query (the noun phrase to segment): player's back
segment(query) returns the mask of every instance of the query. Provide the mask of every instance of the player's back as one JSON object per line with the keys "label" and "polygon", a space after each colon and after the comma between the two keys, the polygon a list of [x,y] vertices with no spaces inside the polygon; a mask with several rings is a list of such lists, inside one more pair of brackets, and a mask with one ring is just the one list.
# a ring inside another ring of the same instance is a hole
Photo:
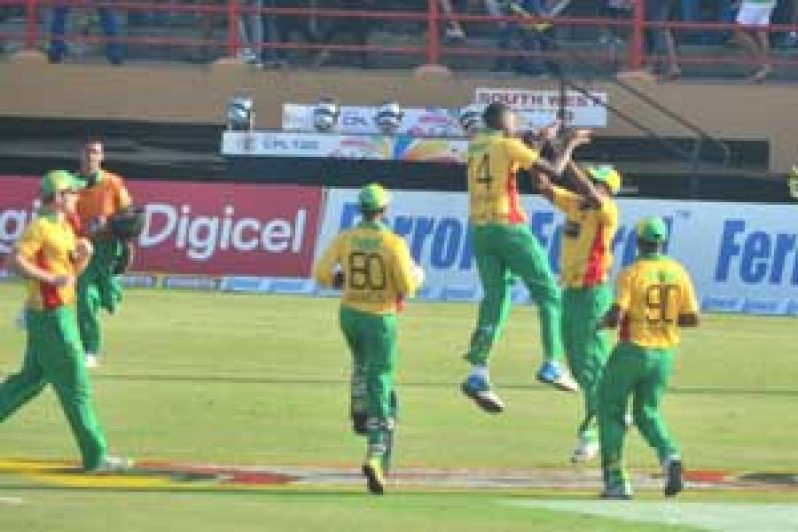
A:
{"label": "player's back", "polygon": [[471,220],[475,223],[520,223],[528,220],[520,204],[517,182],[517,172],[522,167],[528,167],[538,159],[538,153],[524,146],[519,139],[508,137],[498,131],[488,131],[476,135],[469,144],[467,170]]}
{"label": "player's back", "polygon": [[619,293],[617,299],[625,308],[625,316],[622,324],[620,336],[622,341],[627,341],[644,347],[667,348],[677,346],[680,340],[679,327],[679,316],[686,314],[697,314],[699,309],[691,279],[684,267],[678,262],[668,257],[660,255],[642,256],[620,274],[618,284]]}
{"label": "player's back", "polygon": [[402,297],[413,295],[416,288],[412,271],[412,263],[406,243],[399,237],[382,224],[371,222],[362,222],[357,226],[341,233],[334,244],[337,250],[337,257],[343,271],[345,279],[342,298],[342,305],[366,312],[382,314],[397,311],[397,301]]}

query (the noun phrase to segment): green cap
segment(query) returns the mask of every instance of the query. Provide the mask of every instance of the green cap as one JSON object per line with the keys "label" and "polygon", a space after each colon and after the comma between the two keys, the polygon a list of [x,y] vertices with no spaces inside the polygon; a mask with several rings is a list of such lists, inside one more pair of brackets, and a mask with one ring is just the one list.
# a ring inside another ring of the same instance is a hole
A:
{"label": "green cap", "polygon": [[605,184],[610,190],[613,195],[617,194],[621,187],[622,178],[620,174],[613,166],[607,165],[601,165],[597,166],[591,166],[587,168],[587,172],[594,181]]}
{"label": "green cap", "polygon": [[649,242],[665,242],[668,238],[668,228],[665,222],[661,217],[655,216],[650,216],[639,221],[636,227],[636,232],[639,239]]}
{"label": "green cap", "polygon": [[376,183],[371,183],[361,188],[358,197],[359,204],[362,210],[373,212],[385,208],[389,202],[389,196],[387,191],[380,185]]}
{"label": "green cap", "polygon": [[73,174],[65,170],[53,170],[46,173],[42,179],[40,192],[43,197],[52,197],[58,192],[68,190],[76,192],[83,188],[82,182],[76,178]]}

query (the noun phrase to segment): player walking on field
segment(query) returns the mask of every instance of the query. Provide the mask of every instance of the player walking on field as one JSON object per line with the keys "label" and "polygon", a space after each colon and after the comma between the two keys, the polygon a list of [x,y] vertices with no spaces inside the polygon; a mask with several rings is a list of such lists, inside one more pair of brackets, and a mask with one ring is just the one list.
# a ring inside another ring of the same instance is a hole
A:
{"label": "player walking on field", "polygon": [[[371,184],[362,188],[358,198],[363,220],[353,228],[340,233],[325,251],[314,269],[314,278],[319,284],[343,289],[339,316],[340,326],[353,358],[353,393],[362,374],[365,378],[365,405],[368,446],[363,472],[367,479],[369,492],[383,494],[392,447],[395,415],[394,377],[397,359],[397,317],[398,307],[404,298],[413,296],[423,278],[421,270],[414,264],[405,241],[381,223],[389,200],[387,192],[378,184]],[[355,403],[357,392],[353,396],[353,414],[357,414]]]}
{"label": "player walking on field", "polygon": [[104,144],[98,140],[89,140],[83,147],[81,155],[81,170],[80,177],[85,183],[85,188],[81,190],[77,205],[78,233],[91,239],[95,252],[89,264],[78,280],[78,318],[83,346],[86,352],[86,366],[92,368],[98,366],[102,343],[102,333],[100,319],[101,308],[114,313],[122,299],[122,287],[117,274],[117,264],[126,261],[129,253],[128,244],[114,237],[108,230],[108,222],[111,217],[130,206],[131,200],[122,178],[102,168],[104,157]]}
{"label": "player walking on field", "polygon": [[526,147],[520,139],[514,138],[515,116],[509,107],[500,103],[491,103],[484,111],[483,122],[486,129],[470,140],[468,156],[468,187],[470,207],[470,219],[476,264],[484,292],[466,359],[472,364],[471,372],[460,389],[486,412],[499,413],[504,409],[504,403],[491,388],[488,369],[489,354],[507,319],[511,305],[510,290],[514,275],[522,279],[538,307],[544,360],[537,374],[538,380],[563,390],[575,391],[578,387],[561,363],[564,353],[560,331],[561,309],[561,294],[550,268],[546,254],[529,228],[527,216],[520,203],[516,174],[521,169],[529,169],[557,176],[562,173],[576,144],[569,144],[554,166],[540,158],[539,152]]}
{"label": "player walking on field", "polygon": [[77,238],[72,227],[67,220],[67,215],[74,213],[80,183],[67,171],[53,171],[44,176],[41,189],[43,208],[27,228],[16,245],[9,264],[28,281],[28,296],[26,306],[27,345],[23,365],[19,373],[10,376],[0,387],[0,421],[4,421],[20,407],[39,394],[47,383],[53,386],[80,449],[83,467],[87,471],[105,471],[125,468],[128,461],[108,456],[106,440],[95,413],[91,387],[84,364],[84,356],[75,311],[75,278],[87,265],[93,252],[89,240]]}
{"label": "player walking on field", "polygon": [[[607,331],[596,327],[612,305],[612,289],[608,283],[612,261],[612,244],[618,225],[618,209],[613,197],[621,187],[621,177],[614,168],[607,166],[589,166],[584,174],[578,166],[572,164],[576,193],[553,184],[544,176],[538,174],[539,191],[564,213],[566,217],[560,251],[560,282],[563,288],[562,336],[570,369],[583,392],[585,413],[577,431],[577,445],[571,458],[573,462],[584,462],[595,457],[600,449],[595,422],[597,411],[598,391],[602,373],[611,349],[611,342]],[[588,132],[578,133],[587,136]]]}
{"label": "player walking on field", "polygon": [[634,424],[651,447],[655,449],[665,472],[664,495],[673,497],[683,489],[681,454],[677,442],[670,434],[659,408],[672,371],[675,348],[680,342],[680,327],[697,327],[699,308],[691,279],[683,266],[662,253],[669,229],[660,217],[648,217],[637,224],[638,256],[634,263],[622,271],[617,281],[617,290],[614,304],[603,320],[601,326],[614,328],[620,325],[620,338],[606,366],[599,394],[599,425],[604,485],[603,497],[627,499],[633,494],[624,469],[622,454],[626,425],[625,419],[628,403],[631,396]]}

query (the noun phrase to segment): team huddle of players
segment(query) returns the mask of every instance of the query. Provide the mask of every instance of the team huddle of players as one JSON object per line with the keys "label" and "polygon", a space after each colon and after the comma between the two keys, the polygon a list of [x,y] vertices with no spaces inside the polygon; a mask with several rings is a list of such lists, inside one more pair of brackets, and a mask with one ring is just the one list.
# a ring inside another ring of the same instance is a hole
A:
{"label": "team huddle of players", "polygon": [[[631,420],[658,455],[665,474],[664,495],[673,496],[683,489],[681,454],[658,409],[670,376],[680,328],[698,325],[698,306],[690,277],[679,263],[663,255],[669,229],[661,218],[648,217],[637,223],[638,258],[619,275],[614,296],[608,281],[612,264],[611,246],[618,224],[618,208],[614,200],[622,185],[619,173],[610,166],[581,167],[572,161],[573,150],[590,141],[589,132],[579,130],[558,144],[556,126],[543,129],[539,134],[516,139],[514,112],[503,104],[493,103],[480,113],[469,107],[461,114],[461,123],[469,135],[468,172],[469,213],[475,259],[484,294],[465,357],[472,367],[460,389],[485,412],[500,414],[506,407],[491,383],[488,366],[491,351],[507,320],[511,303],[510,290],[517,279],[524,283],[538,308],[543,361],[536,375],[539,381],[565,391],[583,391],[585,414],[577,429],[577,445],[570,460],[583,463],[601,454],[605,498],[631,498],[632,490],[623,465],[622,450],[631,407]],[[351,411],[354,432],[368,436],[367,453],[363,468],[369,492],[382,494],[390,465],[397,403],[393,382],[395,368],[397,313],[423,282],[423,274],[413,262],[406,244],[381,222],[389,201],[388,193],[376,183],[360,190],[359,201],[363,219],[357,226],[340,234],[322,255],[313,272],[317,283],[342,289],[340,325],[353,357]],[[528,170],[541,193],[566,215],[560,260],[561,272],[559,285],[521,207],[517,180],[519,169]],[[608,329],[620,327],[620,334],[614,350]]]}
{"label": "team huddle of players", "polygon": [[[609,284],[612,242],[618,225],[618,209],[614,199],[621,186],[621,175],[610,166],[581,167],[572,161],[573,151],[590,140],[589,132],[578,131],[559,143],[556,125],[521,140],[515,136],[514,112],[504,104],[493,103],[480,113],[468,107],[460,119],[470,138],[467,171],[471,231],[476,264],[484,293],[465,357],[472,367],[460,390],[486,412],[500,414],[506,407],[491,383],[488,366],[491,351],[506,322],[511,304],[510,289],[517,279],[524,283],[538,308],[543,361],[537,372],[537,380],[560,390],[584,393],[584,416],[577,429],[577,444],[571,459],[583,463],[601,454],[605,498],[631,498],[632,492],[621,458],[631,403],[632,421],[657,454],[665,472],[664,495],[673,496],[682,490],[682,463],[679,449],[658,410],[670,376],[680,328],[698,325],[698,307],[690,277],[681,265],[662,254],[669,230],[662,219],[650,216],[637,225],[638,258],[620,274],[614,296]],[[28,340],[22,369],[0,385],[0,423],[52,383],[80,449],[85,471],[111,471],[128,467],[130,462],[108,454],[106,440],[96,416],[86,367],[96,366],[101,337],[98,315],[101,308],[113,312],[122,295],[117,276],[131,257],[127,239],[142,225],[138,216],[120,217],[131,203],[120,178],[102,169],[103,143],[91,140],[84,145],[81,175],[59,170],[44,175],[41,188],[42,209],[18,241],[8,264],[29,281],[25,317]],[[382,223],[390,196],[379,184],[368,184],[358,193],[362,222],[338,235],[318,260],[313,275],[318,284],[343,289],[339,324],[352,354],[351,415],[354,432],[367,436],[367,455],[362,469],[370,492],[383,494],[391,462],[398,400],[394,386],[398,313],[423,282],[423,272],[414,262],[404,241]],[[531,230],[518,193],[518,170],[528,170],[541,193],[566,215],[557,284],[546,255]],[[614,349],[607,329],[620,327],[620,335]],[[384,111],[386,120],[396,114],[389,104]]]}

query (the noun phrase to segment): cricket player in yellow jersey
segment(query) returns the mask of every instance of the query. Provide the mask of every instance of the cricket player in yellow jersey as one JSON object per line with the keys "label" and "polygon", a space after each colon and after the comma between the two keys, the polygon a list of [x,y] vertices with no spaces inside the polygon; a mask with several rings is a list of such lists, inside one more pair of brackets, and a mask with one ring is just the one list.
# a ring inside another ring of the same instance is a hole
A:
{"label": "cricket player in yellow jersey", "polygon": [[680,328],[698,326],[699,307],[690,276],[682,265],[663,254],[664,245],[668,238],[668,227],[660,217],[648,217],[637,224],[638,256],[634,263],[622,271],[618,279],[614,304],[603,320],[601,326],[614,328],[620,325],[620,338],[605,368],[599,394],[599,426],[604,484],[603,498],[631,499],[632,491],[624,469],[622,453],[626,427],[625,419],[628,403],[631,396],[634,423],[648,444],[656,451],[665,473],[664,495],[673,497],[683,489],[682,462],[678,444],[670,434],[659,408],[671,375],[676,346],[680,343]]}
{"label": "cricket player in yellow jersey", "polygon": [[85,188],[80,191],[77,208],[79,221],[78,232],[92,240],[95,251],[91,261],[78,280],[78,319],[88,367],[97,367],[102,346],[102,334],[100,320],[101,308],[114,313],[122,298],[122,287],[117,274],[119,269],[116,265],[129,254],[128,244],[112,236],[106,227],[110,217],[131,206],[131,198],[121,178],[101,167],[104,160],[104,144],[95,139],[85,142],[81,155],[81,170],[80,177],[85,183]]}
{"label": "cricket player in yellow jersey", "polygon": [[538,307],[544,360],[537,374],[538,380],[563,390],[574,391],[579,388],[562,363],[564,353],[561,336],[561,294],[551,270],[546,253],[530,230],[527,216],[521,205],[516,174],[522,168],[557,176],[561,174],[580,140],[574,139],[565,149],[554,165],[540,158],[539,152],[526,147],[520,139],[514,138],[515,116],[510,108],[500,103],[492,103],[484,110],[483,119],[485,129],[470,140],[468,155],[468,188],[470,207],[470,220],[476,264],[484,292],[466,358],[472,365],[472,370],[460,389],[481,408],[490,413],[500,413],[505,405],[491,387],[488,370],[489,354],[507,319],[511,303],[510,290],[514,274],[523,281]]}
{"label": "cricket player in yellow jersey", "polygon": [[340,326],[353,357],[353,374],[357,374],[361,367],[365,376],[368,449],[363,469],[369,491],[376,494],[384,493],[385,475],[390,458],[394,426],[394,377],[397,355],[397,306],[404,298],[413,296],[423,279],[423,273],[414,263],[404,240],[386,227],[382,221],[389,200],[387,192],[378,184],[368,184],[359,193],[359,206],[364,219],[354,228],[341,232],[324,252],[314,269],[314,278],[319,284],[343,289],[340,311]]}
{"label": "cricket player in yellow jersey", "polygon": [[0,423],[41,392],[47,383],[53,386],[81,452],[83,468],[87,471],[107,471],[123,469],[129,465],[127,461],[107,454],[107,444],[94,409],[91,385],[86,372],[75,310],[75,278],[89,262],[93,248],[88,240],[77,238],[66,216],[74,213],[80,182],[69,172],[58,170],[44,175],[41,188],[42,209],[17,242],[9,264],[28,281],[28,296],[26,306],[27,345],[23,365],[18,373],[10,376],[0,386]]}
{"label": "cricket player in yellow jersey", "polygon": [[583,392],[585,414],[577,430],[577,445],[571,457],[572,462],[582,462],[593,459],[599,452],[599,444],[595,421],[597,413],[598,390],[603,368],[610,353],[611,343],[608,332],[596,327],[610,308],[612,301],[612,289],[608,283],[612,260],[612,244],[618,225],[618,208],[613,198],[621,186],[621,175],[610,166],[591,166],[586,168],[587,176],[577,165],[571,164],[576,192],[554,185],[544,176],[538,175],[539,191],[564,213],[566,217],[560,251],[560,282],[563,288],[562,335],[570,370]]}

